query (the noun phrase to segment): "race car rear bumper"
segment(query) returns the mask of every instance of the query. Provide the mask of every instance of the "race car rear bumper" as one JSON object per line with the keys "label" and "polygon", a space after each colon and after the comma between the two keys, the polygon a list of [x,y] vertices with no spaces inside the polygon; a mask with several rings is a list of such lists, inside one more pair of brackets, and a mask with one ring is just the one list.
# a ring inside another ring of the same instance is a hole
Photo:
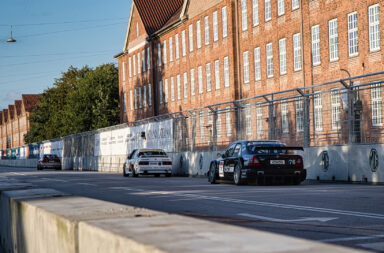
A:
{"label": "race car rear bumper", "polygon": [[270,183],[296,183],[301,182],[305,180],[307,175],[306,169],[287,170],[273,170],[267,169],[269,170],[255,169],[244,169],[241,174],[241,178],[250,182],[265,183],[269,184]]}

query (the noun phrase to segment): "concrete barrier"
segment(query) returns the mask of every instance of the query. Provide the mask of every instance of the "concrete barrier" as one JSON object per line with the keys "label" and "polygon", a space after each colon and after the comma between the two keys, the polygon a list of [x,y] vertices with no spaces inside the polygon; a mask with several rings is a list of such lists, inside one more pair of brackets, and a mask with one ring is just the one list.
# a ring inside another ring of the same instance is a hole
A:
{"label": "concrete barrier", "polygon": [[363,252],[356,250],[330,245],[234,226],[144,209],[87,198],[71,196],[52,189],[41,189],[21,184],[17,188],[9,182],[0,181],[0,188],[0,238],[1,246],[6,252],[31,253],[85,253],[112,252],[116,253],[125,252],[176,252],[197,252],[201,253],[208,252],[303,252]]}

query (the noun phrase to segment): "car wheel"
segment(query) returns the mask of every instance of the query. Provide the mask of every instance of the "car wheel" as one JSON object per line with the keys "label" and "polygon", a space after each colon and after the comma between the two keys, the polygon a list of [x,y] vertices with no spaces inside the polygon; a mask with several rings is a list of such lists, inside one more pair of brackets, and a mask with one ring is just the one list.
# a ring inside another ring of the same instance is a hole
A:
{"label": "car wheel", "polygon": [[243,180],[241,178],[241,168],[239,164],[237,163],[234,169],[233,178],[233,182],[234,180],[235,185],[241,185],[243,184]]}
{"label": "car wheel", "polygon": [[138,177],[138,174],[136,172],[134,167],[132,167],[132,177]]}
{"label": "car wheel", "polygon": [[124,163],[123,170],[123,175],[124,177],[128,177],[129,175],[130,174],[126,173],[126,167]]}
{"label": "car wheel", "polygon": [[216,164],[214,163],[212,163],[210,167],[208,178],[208,180],[211,184],[215,184],[216,182]]}

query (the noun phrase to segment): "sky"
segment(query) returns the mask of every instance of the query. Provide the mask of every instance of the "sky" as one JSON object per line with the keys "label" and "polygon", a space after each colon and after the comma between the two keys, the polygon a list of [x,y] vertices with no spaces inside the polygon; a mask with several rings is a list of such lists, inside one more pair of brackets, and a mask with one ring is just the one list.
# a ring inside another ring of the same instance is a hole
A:
{"label": "sky", "polygon": [[[0,0],[0,111],[7,108],[9,104],[14,104],[14,100],[20,100],[22,94],[41,94],[48,88],[53,87],[54,79],[60,77],[62,73],[67,71],[70,66],[80,68],[87,65],[93,68],[106,63],[118,63],[113,56],[121,52],[123,48],[131,4],[131,0],[115,0],[111,1],[101,0]],[[12,24],[13,38],[18,41],[14,43],[6,43],[10,35],[10,28]]]}

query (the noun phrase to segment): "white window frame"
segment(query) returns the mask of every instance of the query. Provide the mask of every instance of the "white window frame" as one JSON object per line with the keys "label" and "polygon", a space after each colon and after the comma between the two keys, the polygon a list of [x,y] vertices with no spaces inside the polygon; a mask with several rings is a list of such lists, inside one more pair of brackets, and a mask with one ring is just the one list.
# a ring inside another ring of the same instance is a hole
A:
{"label": "white window frame", "polygon": [[284,1],[286,0],[278,0],[278,5],[277,3],[278,7],[278,16],[281,16],[285,14],[285,10]]}
{"label": "white window frame", "polygon": [[134,91],[130,90],[130,108],[132,112],[134,110],[133,103],[134,102],[133,99],[133,92]]}
{"label": "white window frame", "polygon": [[164,84],[164,102],[167,103],[168,103],[168,79],[165,79]]}
{"label": "white window frame", "polygon": [[283,101],[282,103],[281,101],[281,123],[282,133],[284,134],[289,133],[289,117],[288,119],[289,113],[288,103],[287,101]]}
{"label": "white window frame", "polygon": [[152,95],[151,88],[151,84],[148,84],[148,106],[150,107],[152,104]]}
{"label": "white window frame", "polygon": [[217,11],[213,12],[213,18],[212,16],[213,22],[213,40],[214,42],[218,41],[218,22]]}
{"label": "white window frame", "polygon": [[175,92],[174,81],[174,77],[171,77],[171,100],[172,102],[175,101]]}
{"label": "white window frame", "polygon": [[126,113],[126,103],[125,94],[124,91],[122,95],[123,107],[123,112]]}
{"label": "white window frame", "polygon": [[380,50],[380,15],[379,4],[377,4],[369,6],[368,10],[369,30],[369,44],[370,52],[374,52]]}
{"label": "white window frame", "polygon": [[329,32],[329,52],[330,62],[338,61],[339,59],[338,40],[338,23],[337,18],[335,19],[333,19],[328,22]]}
{"label": "white window frame", "polygon": [[226,107],[226,133],[227,137],[231,137],[232,135],[231,117],[231,114],[230,107]]}
{"label": "white window frame", "polygon": [[138,52],[137,57],[137,68],[138,66],[137,73],[140,74],[141,72],[141,67],[140,63],[141,61],[140,52]]}
{"label": "white window frame", "polygon": [[249,104],[247,106],[246,104],[245,113],[245,118],[246,134],[247,136],[251,136],[252,134],[251,117],[251,108]]}
{"label": "white window frame", "polygon": [[161,44],[159,43],[157,43],[157,48],[158,62],[158,66],[161,66],[162,62],[161,51]]}
{"label": "white window frame", "polygon": [[169,40],[169,61],[172,62],[173,60],[173,37],[170,37]]}
{"label": "white window frame", "polygon": [[192,69],[190,71],[190,75],[191,91],[191,96],[195,96],[195,71],[196,70]]}
{"label": "white window frame", "polygon": [[292,10],[295,10],[299,8],[300,7],[299,4],[299,0],[292,0]]}
{"label": "white window frame", "polygon": [[136,55],[134,55],[132,56],[133,64],[133,76],[136,76]]}
{"label": "white window frame", "polygon": [[163,63],[166,64],[167,62],[167,42],[165,39],[163,42]]}
{"label": "white window frame", "polygon": [[221,114],[217,114],[216,123],[216,134],[218,138],[219,136],[219,139],[222,135],[222,125]]}
{"label": "white window frame", "polygon": [[267,45],[266,43],[266,54],[267,72],[267,78],[272,78],[273,76],[273,47],[272,43],[268,43]]}
{"label": "white window frame", "polygon": [[230,83],[229,76],[230,78],[229,71],[230,71],[229,68],[229,57],[227,56],[226,55],[223,59],[224,64],[223,69],[224,67],[223,71],[224,77],[224,87],[229,87]]}
{"label": "white window frame", "polygon": [[125,64],[124,60],[122,63],[122,80],[123,82],[126,81],[125,65]]}
{"label": "white window frame", "polygon": [[190,24],[188,30],[189,28],[189,52],[193,52],[194,47],[193,44],[193,24]]}
{"label": "white window frame", "polygon": [[280,75],[285,75],[287,73],[287,69],[286,52],[286,38],[284,38],[279,40],[279,53],[280,71]]}
{"label": "white window frame", "polygon": [[252,5],[253,13],[253,26],[255,26],[259,25],[259,18],[258,3],[259,0],[252,0],[253,6]]}
{"label": "white window frame", "polygon": [[228,33],[227,32],[227,28],[228,24],[227,19],[227,8],[225,5],[222,9],[222,34],[223,38],[226,38]]}
{"label": "white window frame", "polygon": [[159,83],[159,103],[162,104],[163,102],[163,89],[162,85],[163,87],[162,82],[162,80],[160,80]]}
{"label": "white window frame", "polygon": [[144,109],[147,105],[147,89],[145,85],[143,87],[143,103]]}
{"label": "white window frame", "polygon": [[211,90],[211,65],[212,64],[208,63],[206,65],[206,86],[207,92],[210,92]]}
{"label": "white window frame", "polygon": [[341,127],[340,121],[341,109],[341,103],[340,105],[341,100],[340,95],[340,91],[338,90],[331,92],[331,118],[332,130],[339,130]]}
{"label": "white window frame", "polygon": [[188,98],[188,81],[187,72],[184,72],[183,75],[183,82],[184,88],[183,86],[184,90],[183,90],[184,92],[184,97],[185,99]]}
{"label": "white window frame", "polygon": [[264,8],[265,18],[265,22],[266,22],[270,21],[272,16],[271,9],[271,0],[265,0]]}
{"label": "white window frame", "polygon": [[182,55],[183,57],[186,56],[186,41],[185,34],[185,30],[183,30],[182,33]]}
{"label": "white window frame", "polygon": [[302,69],[301,58],[301,42],[300,33],[297,33],[293,35],[293,47],[294,65],[294,71],[299,71]]}
{"label": "white window frame", "polygon": [[202,94],[203,92],[203,85],[202,70],[202,66],[198,66],[198,86],[199,94]]}
{"label": "white window frame", "polygon": [[255,81],[257,81],[261,80],[261,73],[260,56],[260,47],[256,47],[258,48],[254,48],[254,59],[255,75]]}
{"label": "white window frame", "polygon": [[241,23],[242,31],[246,31],[247,29],[247,0],[241,0]]}
{"label": "white window frame", "polygon": [[377,84],[375,84],[371,85],[371,102],[372,110],[371,108],[372,118],[372,125],[373,127],[382,126],[382,92],[381,83]]}
{"label": "white window frame", "polygon": [[175,58],[176,60],[179,59],[180,55],[179,41],[179,37],[178,34],[175,34]]}
{"label": "white window frame", "polygon": [[142,72],[145,73],[146,71],[145,55],[145,50],[142,50]]}
{"label": "white window frame", "polygon": [[314,117],[315,131],[322,131],[323,129],[322,110],[322,94],[320,93],[318,93],[314,95]]}
{"label": "white window frame", "polygon": [[261,104],[257,104],[256,109],[256,124],[257,130],[256,130],[258,138],[259,136],[260,138],[263,134],[263,109]]}
{"label": "white window frame", "polygon": [[196,23],[196,38],[197,48],[200,49],[201,47],[201,23],[199,19]]}
{"label": "white window frame", "polygon": [[139,108],[142,108],[142,98],[141,87],[138,87],[138,91],[139,103]]}
{"label": "white window frame", "polygon": [[312,47],[312,64],[313,66],[317,66],[321,64],[321,60],[320,43],[320,26],[318,25],[314,25],[311,29]]}
{"label": "white window frame", "polygon": [[147,68],[149,71],[151,67],[151,63],[150,48],[149,47],[146,48],[147,54],[146,52],[147,60]]}
{"label": "white window frame", "polygon": [[176,79],[177,85],[177,100],[181,100],[181,84],[180,75],[177,75]]}
{"label": "white window frame", "polygon": [[348,24],[347,23],[348,29],[348,49],[349,57],[353,57],[358,55],[358,27],[357,12],[353,12],[353,13],[348,14],[347,18]]}
{"label": "white window frame", "polygon": [[216,90],[219,90],[221,85],[220,82],[220,64],[219,60],[215,60],[214,64],[215,66],[215,86]]}
{"label": "white window frame", "polygon": [[205,45],[209,45],[210,41],[209,34],[209,18],[210,17],[206,16],[204,18],[204,33]]}
{"label": "white window frame", "polygon": [[250,52],[246,51],[244,52],[243,53],[243,79],[245,80],[243,80],[245,84],[249,83],[249,53]]}
{"label": "white window frame", "polygon": [[296,132],[303,132],[304,130],[304,99],[302,98],[300,98],[295,101],[296,121]]}
{"label": "white window frame", "polygon": [[132,76],[132,61],[131,57],[129,57],[128,62],[129,76],[130,79]]}

